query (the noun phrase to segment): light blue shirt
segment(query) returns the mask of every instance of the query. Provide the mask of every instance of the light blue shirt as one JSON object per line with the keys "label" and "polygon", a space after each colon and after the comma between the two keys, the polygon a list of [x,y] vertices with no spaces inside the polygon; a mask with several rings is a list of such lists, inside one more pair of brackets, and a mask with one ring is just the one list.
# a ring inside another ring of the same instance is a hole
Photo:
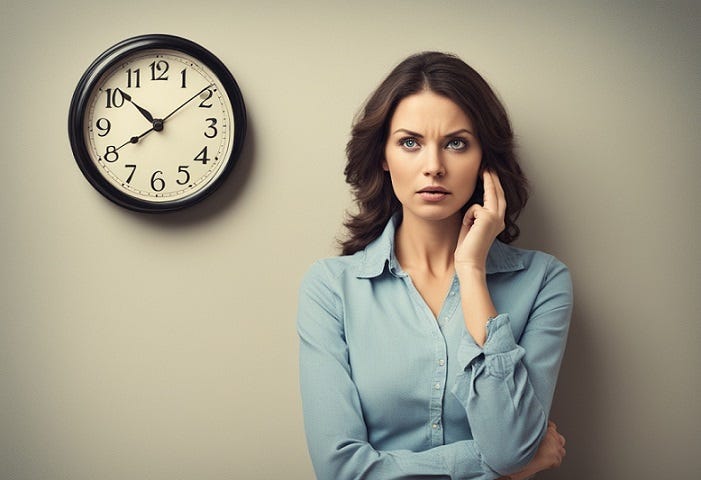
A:
{"label": "light blue shirt", "polygon": [[370,479],[491,479],[519,470],[532,459],[547,428],[548,415],[565,346],[572,306],[572,286],[567,268],[554,257],[540,252],[517,249],[495,240],[489,252],[486,266],[488,287],[499,315],[488,322],[485,346],[479,348],[465,328],[458,281],[455,276],[439,315],[435,317],[395,258],[393,243],[400,217],[395,214],[380,237],[357,254],[320,260],[308,270],[301,284],[297,325],[300,342],[300,376],[307,443],[317,477],[321,480]]}

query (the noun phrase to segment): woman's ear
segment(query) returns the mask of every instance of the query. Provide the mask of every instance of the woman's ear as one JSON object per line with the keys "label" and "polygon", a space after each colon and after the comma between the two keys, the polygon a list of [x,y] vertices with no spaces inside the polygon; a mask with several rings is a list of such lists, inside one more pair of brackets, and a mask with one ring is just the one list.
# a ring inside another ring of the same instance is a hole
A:
{"label": "woman's ear", "polygon": [[382,168],[383,170],[388,172],[389,170],[388,164],[383,154],[382,163],[381,161]]}

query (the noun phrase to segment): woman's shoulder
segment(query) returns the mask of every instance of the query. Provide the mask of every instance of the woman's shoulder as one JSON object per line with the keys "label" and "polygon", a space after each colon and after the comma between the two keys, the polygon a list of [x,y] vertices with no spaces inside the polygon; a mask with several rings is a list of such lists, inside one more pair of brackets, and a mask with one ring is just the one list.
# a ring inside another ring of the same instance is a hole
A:
{"label": "woman's shoulder", "polygon": [[338,318],[342,315],[344,292],[349,284],[348,279],[356,278],[358,259],[362,252],[352,255],[323,258],[316,261],[309,266],[302,278],[298,292],[300,313],[308,309],[320,307],[326,312]]}
{"label": "woman's shoulder", "polygon": [[552,282],[558,283],[571,289],[571,278],[569,270],[566,264],[552,254],[537,250],[522,248],[496,241],[489,253],[488,262],[488,273],[517,273],[518,278],[526,279],[529,283],[543,285]]}
{"label": "woman's shoulder", "polygon": [[573,286],[570,272],[565,263],[552,254],[537,250],[522,248],[500,243],[499,248],[502,258],[508,259],[516,274],[510,278],[521,289],[534,288],[541,294],[548,296],[554,296],[556,292],[558,297],[563,303],[572,304]]}
{"label": "woman's shoulder", "polygon": [[330,275],[334,277],[341,276],[346,273],[351,273],[356,270],[362,262],[365,255],[365,251],[360,251],[351,255],[343,255],[320,258],[313,262],[308,268],[307,273],[312,274],[316,273]]}
{"label": "woman's shoulder", "polygon": [[543,251],[519,247],[496,240],[489,254],[490,259],[494,267],[519,269],[526,268],[567,268],[564,262],[553,255]]}
{"label": "woman's shoulder", "polygon": [[302,280],[302,286],[323,284],[329,287],[338,282],[340,278],[350,275],[355,276],[363,262],[365,254],[364,250],[351,255],[345,255],[322,258],[315,261],[307,268]]}

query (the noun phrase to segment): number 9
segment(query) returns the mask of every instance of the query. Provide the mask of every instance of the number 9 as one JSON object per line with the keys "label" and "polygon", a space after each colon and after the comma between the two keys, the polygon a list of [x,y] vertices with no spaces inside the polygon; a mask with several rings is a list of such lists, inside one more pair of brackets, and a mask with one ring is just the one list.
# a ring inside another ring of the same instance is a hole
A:
{"label": "number 9", "polygon": [[105,136],[110,132],[111,128],[111,124],[109,120],[105,118],[101,118],[96,121],[96,126],[99,131],[105,133],[98,133],[99,138],[100,137],[104,137]]}

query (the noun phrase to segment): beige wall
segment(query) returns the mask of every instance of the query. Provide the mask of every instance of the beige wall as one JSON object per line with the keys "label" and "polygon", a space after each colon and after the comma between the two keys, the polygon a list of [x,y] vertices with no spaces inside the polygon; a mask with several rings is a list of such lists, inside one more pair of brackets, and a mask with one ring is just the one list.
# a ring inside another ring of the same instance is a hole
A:
{"label": "beige wall", "polygon": [[[350,122],[360,103],[395,62],[417,50],[440,49],[458,53],[486,76],[508,105],[535,193],[524,217],[522,245],[551,251],[570,265],[575,282],[576,310],[553,415],[568,439],[568,459],[560,471],[542,478],[595,479],[683,478],[701,472],[699,279],[700,87],[700,9],[692,3],[619,2],[617,7],[597,3],[497,2],[299,2],[181,1],[68,2],[4,0],[0,8],[2,183],[0,190],[2,273],[0,332],[0,479],[305,479],[313,477],[304,442],[297,381],[296,290],[301,274],[314,259],[331,254],[349,198],[341,173]],[[128,36],[156,32],[178,34],[201,43],[219,55],[239,81],[249,110],[249,135],[240,165],[221,190],[201,205],[177,214],[143,217],[106,202],[82,177],[71,155],[65,126],[70,98],[81,73],[102,50]]]}

